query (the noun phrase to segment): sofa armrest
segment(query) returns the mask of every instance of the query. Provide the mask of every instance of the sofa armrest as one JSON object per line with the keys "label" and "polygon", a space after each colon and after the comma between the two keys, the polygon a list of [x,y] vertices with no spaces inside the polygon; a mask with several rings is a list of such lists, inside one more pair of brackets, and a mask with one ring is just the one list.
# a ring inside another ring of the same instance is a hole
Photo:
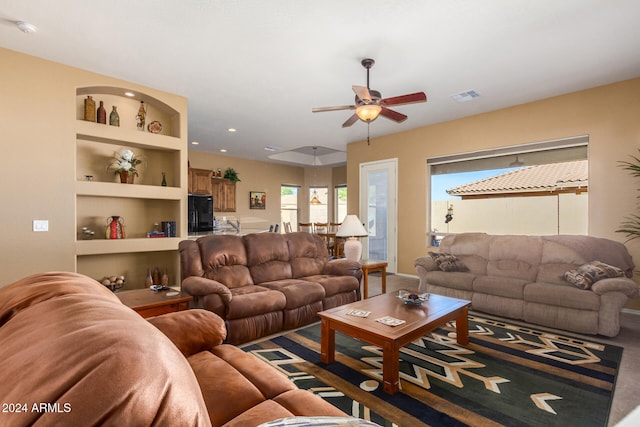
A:
{"label": "sofa armrest", "polygon": [[230,289],[221,283],[207,278],[196,276],[191,276],[184,279],[181,284],[181,289],[193,296],[204,296],[212,294],[218,294],[226,305],[231,301],[232,297]]}
{"label": "sofa armrest", "polygon": [[602,295],[608,292],[620,292],[626,295],[627,297],[632,298],[638,297],[640,292],[637,284],[633,280],[622,277],[606,278],[598,281],[593,284],[591,289],[598,295]]}
{"label": "sofa armrest", "polygon": [[149,318],[147,320],[167,336],[172,341],[185,357],[188,357],[199,352],[207,350],[221,344],[226,337],[227,332],[223,319],[210,311],[197,309],[180,311]]}
{"label": "sofa armrest", "polygon": [[359,262],[355,261],[351,261],[346,259],[337,259],[329,260],[325,265],[323,270],[323,274],[342,276],[352,276],[356,277],[360,281],[362,278],[362,270]]}
{"label": "sofa armrest", "polygon": [[433,258],[429,256],[424,256],[426,257],[420,257],[415,260],[414,265],[416,268],[420,267],[427,271],[433,271],[438,270],[438,266]]}

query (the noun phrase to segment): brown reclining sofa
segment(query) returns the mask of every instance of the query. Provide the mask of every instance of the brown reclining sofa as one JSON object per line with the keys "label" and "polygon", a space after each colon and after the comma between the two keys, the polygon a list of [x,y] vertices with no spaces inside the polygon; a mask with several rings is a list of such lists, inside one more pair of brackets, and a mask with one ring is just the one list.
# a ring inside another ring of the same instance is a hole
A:
{"label": "brown reclining sofa", "polygon": [[256,233],[243,236],[235,235],[213,235],[180,242],[179,247],[181,261],[182,291],[194,296],[193,307],[209,310],[225,319],[228,333],[227,341],[232,344],[239,344],[282,331],[306,325],[318,320],[317,312],[356,301],[360,298],[360,284],[362,273],[359,263],[342,259],[329,259],[325,241],[319,236],[305,232],[285,233]]}
{"label": "brown reclining sofa", "polygon": [[311,392],[299,389],[281,373],[261,360],[231,345],[221,344],[226,334],[224,322],[211,311],[189,310],[167,314],[146,320],[125,305],[112,293],[93,279],[74,273],[53,272],[31,276],[0,289],[0,401],[4,405],[0,415],[0,425],[4,427],[33,425],[86,426],[98,425],[121,426],[257,426],[265,422],[293,416],[347,416],[336,408]]}

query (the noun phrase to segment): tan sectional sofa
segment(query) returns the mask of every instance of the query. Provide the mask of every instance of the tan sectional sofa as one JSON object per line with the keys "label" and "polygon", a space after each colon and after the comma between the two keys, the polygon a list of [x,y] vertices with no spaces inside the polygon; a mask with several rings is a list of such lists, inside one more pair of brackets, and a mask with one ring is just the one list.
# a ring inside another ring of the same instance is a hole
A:
{"label": "tan sectional sofa", "polygon": [[[634,264],[625,246],[612,240],[587,236],[558,235],[550,236],[490,235],[482,233],[462,233],[447,236],[442,240],[438,252],[453,255],[457,263],[461,265],[460,271],[442,271],[434,257],[428,256],[418,258],[415,263],[422,291],[471,300],[473,310],[526,321],[532,323],[586,334],[617,335],[619,331],[619,314],[629,298],[638,297],[638,286],[632,279]],[[593,261],[599,261],[618,268],[624,276],[606,278],[597,281],[588,289],[582,289],[569,283],[565,278],[565,274]]]}
{"label": "tan sectional sofa", "polygon": [[0,425],[4,427],[33,425],[44,426],[257,426],[265,422],[292,416],[346,416],[340,410],[309,391],[299,389],[282,373],[254,356],[228,344],[221,344],[226,334],[224,322],[211,311],[190,310],[167,314],[146,320],[125,305],[111,292],[94,280],[75,273],[52,272],[31,276],[0,289],[0,401],[5,405],[0,413]]}
{"label": "tan sectional sofa", "polygon": [[235,235],[213,235],[180,242],[179,247],[181,262],[182,290],[194,297],[193,307],[209,310],[217,314],[225,320],[228,332],[227,341],[232,344],[239,344],[282,331],[309,324],[317,320],[317,312],[356,301],[360,298],[360,285],[362,271],[359,263],[342,259],[329,260],[325,241],[320,236],[305,232],[285,233],[256,233],[243,236]]}

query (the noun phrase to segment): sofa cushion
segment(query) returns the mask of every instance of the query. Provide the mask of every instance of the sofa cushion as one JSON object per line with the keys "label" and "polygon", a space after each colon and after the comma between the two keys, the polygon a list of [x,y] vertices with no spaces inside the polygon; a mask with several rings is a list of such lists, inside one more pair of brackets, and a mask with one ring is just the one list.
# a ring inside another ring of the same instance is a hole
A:
{"label": "sofa cushion", "polygon": [[224,359],[209,351],[204,351],[191,356],[188,360],[198,381],[213,426],[221,426],[233,419],[265,401],[265,397],[260,389]]}
{"label": "sofa cushion", "polygon": [[598,261],[593,261],[580,266],[576,269],[568,271],[563,276],[566,281],[575,286],[581,289],[590,289],[594,283],[602,279],[618,277],[623,277],[624,273],[621,269]]}
{"label": "sofa cushion", "polygon": [[[254,284],[253,280],[247,267],[247,255],[241,237],[234,235],[213,235],[197,239],[196,242],[200,248],[198,259],[201,259],[203,272],[201,275],[206,278],[214,280],[224,284],[230,288],[240,287]],[[183,277],[188,277],[183,271]]]}
{"label": "sofa cushion", "polygon": [[474,274],[467,272],[445,272],[438,270],[427,272],[427,282],[431,284],[448,287],[455,289],[473,291],[473,283],[476,278],[482,276],[477,276]]}
{"label": "sofa cushion", "polygon": [[359,289],[360,283],[358,279],[352,276],[342,276],[320,275],[315,275],[313,276],[304,277],[305,280],[319,283],[324,288],[325,296],[332,296],[341,293],[347,293]]}
{"label": "sofa cushion", "polygon": [[524,287],[530,282],[526,280],[494,276],[478,276],[473,283],[473,290],[476,292],[510,298],[519,299],[523,299],[524,291]]}
{"label": "sofa cushion", "polygon": [[598,311],[600,307],[600,297],[592,291],[579,289],[569,285],[561,285],[545,283],[529,283],[524,290],[524,298],[525,302],[544,304],[552,306],[564,307],[583,310]]}
{"label": "sofa cushion", "polygon": [[487,275],[487,266],[489,255],[489,247],[492,237],[484,233],[464,233],[446,236],[442,241],[440,245],[440,251],[452,254],[458,258],[463,263],[470,273],[481,275]]}
{"label": "sofa cushion", "polygon": [[287,243],[283,235],[275,233],[255,233],[242,236],[247,254],[247,263],[254,283],[258,284],[265,282],[273,281],[292,278],[292,273],[291,266],[289,262],[289,251]]}
{"label": "sofa cushion", "polygon": [[235,319],[253,316],[266,313],[283,310],[286,305],[286,299],[283,293],[260,286],[252,285],[232,289],[232,298],[228,306],[228,310],[226,314],[226,319]]}
{"label": "sofa cushion", "polygon": [[259,285],[267,288],[278,291],[284,294],[286,299],[286,309],[291,309],[311,304],[322,300],[325,296],[325,289],[318,283],[297,279],[287,279],[270,282],[264,282]]}
{"label": "sofa cushion", "polygon": [[542,240],[536,236],[504,235],[506,236],[493,236],[491,240],[487,270],[487,276],[496,276],[516,278],[531,281],[535,281],[537,276],[539,263],[541,258],[542,244]]}
{"label": "sofa cushion", "polygon": [[319,236],[305,232],[298,232],[294,233],[287,233],[285,236],[289,249],[289,260],[291,264],[292,272],[293,277],[298,278],[321,274],[325,265],[328,261],[328,253],[325,241]]}

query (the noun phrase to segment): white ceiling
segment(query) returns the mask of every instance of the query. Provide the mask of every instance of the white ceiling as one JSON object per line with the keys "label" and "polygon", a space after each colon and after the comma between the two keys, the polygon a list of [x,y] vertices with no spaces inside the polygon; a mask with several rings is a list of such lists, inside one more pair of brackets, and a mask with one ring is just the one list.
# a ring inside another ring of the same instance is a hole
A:
{"label": "white ceiling", "polygon": [[[189,140],[201,143],[192,149],[215,152],[227,148],[227,155],[266,161],[313,164],[313,146],[319,146],[317,164],[335,164],[344,159],[334,151],[344,151],[348,143],[367,139],[367,125],[359,121],[350,128],[340,128],[352,111],[311,113],[312,107],[353,104],[351,85],[366,85],[366,73],[359,62],[367,56],[377,60],[371,71],[371,88],[381,91],[384,98],[424,90],[429,102],[395,107],[410,117],[400,125],[381,117],[370,125],[371,138],[506,107],[640,76],[640,0],[375,0],[136,0],[87,1],[83,0],[0,0],[0,46],[188,97],[189,105]],[[474,89],[481,96],[465,103],[456,103],[450,95]],[[38,27],[35,34],[24,34],[16,28],[15,21],[26,21]],[[266,146],[277,147],[278,151],[265,151]]]}

